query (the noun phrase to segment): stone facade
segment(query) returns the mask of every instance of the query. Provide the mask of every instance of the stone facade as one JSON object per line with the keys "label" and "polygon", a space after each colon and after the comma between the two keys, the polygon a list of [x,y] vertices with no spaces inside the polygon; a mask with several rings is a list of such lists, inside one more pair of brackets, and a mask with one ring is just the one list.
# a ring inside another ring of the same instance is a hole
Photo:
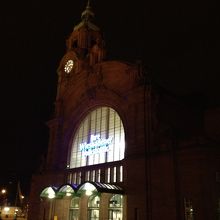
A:
{"label": "stone facade", "polygon": [[[47,158],[45,167],[40,174],[33,175],[30,197],[29,220],[49,220],[52,205],[46,200],[40,198],[41,191],[48,186],[60,186],[68,182],[68,175],[70,171],[67,166],[72,138],[83,118],[92,110],[100,106],[108,106],[116,110],[124,124],[126,145],[124,160],[112,163],[108,166],[123,165],[123,182],[118,183],[124,190],[123,211],[123,220],[142,220],[149,219],[158,220],[162,219],[177,220],[191,220],[195,219],[206,220],[217,219],[218,205],[220,197],[219,183],[220,161],[220,151],[219,144],[205,137],[205,131],[210,131],[209,126],[204,127],[203,113],[191,108],[185,103],[153,84],[140,63],[134,64],[123,62],[105,60],[105,52],[104,41],[100,29],[91,22],[93,15],[91,8],[88,4],[82,15],[82,22],[76,26],[67,41],[67,51],[60,63],[58,70],[58,83],[54,117],[48,123],[50,135]],[[52,207],[53,215],[57,216],[57,220],[69,220],[69,213],[70,199],[55,199]],[[103,192],[101,196],[100,219],[108,219],[108,211],[107,201],[109,197],[108,193]],[[81,204],[80,215],[82,220],[87,219],[87,198],[81,200]],[[70,59],[75,62],[70,72],[65,72],[65,64]],[[99,164],[92,167],[103,169],[107,164]],[[84,172],[91,167],[77,168],[77,171]]]}

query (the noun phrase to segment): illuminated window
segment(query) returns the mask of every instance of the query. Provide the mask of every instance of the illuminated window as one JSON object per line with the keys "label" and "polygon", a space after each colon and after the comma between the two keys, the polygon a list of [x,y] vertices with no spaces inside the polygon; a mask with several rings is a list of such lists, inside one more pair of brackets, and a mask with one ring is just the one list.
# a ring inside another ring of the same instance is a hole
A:
{"label": "illuminated window", "polygon": [[185,220],[193,220],[194,218],[194,210],[192,205],[192,201],[190,199],[186,199],[185,197],[184,201],[185,215]]}
{"label": "illuminated window", "polygon": [[120,166],[120,182],[123,182],[123,166]]}
{"label": "illuminated window", "polygon": [[92,170],[92,176],[91,181],[95,182],[95,170]]}
{"label": "illuminated window", "polygon": [[96,181],[99,182],[100,182],[101,174],[101,170],[99,169],[97,170],[96,171]]}
{"label": "illuminated window", "polygon": [[90,171],[86,171],[85,178],[86,181],[89,181],[90,179]]}
{"label": "illuminated window", "polygon": [[51,199],[55,198],[56,194],[55,187],[48,187],[46,188],[41,192],[40,197],[44,198],[48,198]]}
{"label": "illuminated window", "polygon": [[75,173],[73,173],[72,178],[73,176],[72,180],[74,184],[75,183],[76,185],[77,181],[77,174]]}
{"label": "illuminated window", "polygon": [[116,182],[117,180],[117,168],[115,166],[113,169],[113,182]]}
{"label": "illuminated window", "polygon": [[100,200],[99,196],[91,196],[89,197],[88,206],[88,220],[92,220],[99,219],[99,210]]}
{"label": "illuminated window", "polygon": [[74,137],[71,148],[70,161],[70,168],[74,168],[102,163],[117,161],[124,159],[125,144],[125,140],[124,129],[122,122],[117,112],[111,108],[107,107],[100,107],[89,113],[80,125]]}
{"label": "illuminated window", "polygon": [[113,195],[109,201],[109,218],[107,219],[111,220],[118,220],[118,219],[122,220],[123,218],[123,196],[121,195],[115,194],[117,195]]}
{"label": "illuminated window", "polygon": [[79,197],[74,197],[71,201],[70,208],[70,212],[69,219],[72,220],[79,220]]}
{"label": "illuminated window", "polygon": [[110,167],[109,169],[108,167],[106,170],[106,175],[105,176],[106,180],[104,180],[108,183],[110,183],[111,171]]}
{"label": "illuminated window", "polygon": [[72,183],[72,175],[71,172],[68,176],[68,180],[67,181],[68,183]]}
{"label": "illuminated window", "polygon": [[81,172],[78,172],[77,175],[77,184],[81,184]]}

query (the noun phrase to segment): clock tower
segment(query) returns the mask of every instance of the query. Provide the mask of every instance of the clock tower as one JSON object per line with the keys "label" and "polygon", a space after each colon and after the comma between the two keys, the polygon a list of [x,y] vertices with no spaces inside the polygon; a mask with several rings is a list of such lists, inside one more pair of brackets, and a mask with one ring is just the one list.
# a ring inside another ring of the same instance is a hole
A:
{"label": "clock tower", "polygon": [[[105,48],[105,44],[102,32],[98,26],[93,23],[94,18],[94,14],[90,5],[90,1],[88,0],[85,10],[81,13],[81,21],[76,25],[74,27],[72,32],[69,36],[66,41],[66,52],[62,58],[58,67],[57,72],[58,76],[57,93],[55,104],[55,119],[50,121],[48,125],[50,128],[50,132],[51,140],[55,140],[57,135],[60,131],[60,123],[61,123],[59,119],[63,117],[64,111],[64,106],[67,99],[68,93],[71,93],[72,88],[78,87],[80,78],[84,78],[84,81],[80,85],[81,87],[85,87],[89,96],[93,96],[93,89],[100,80],[102,78],[99,74],[99,64],[106,59],[105,58],[106,52]],[[57,160],[60,160],[58,147],[60,146],[55,147],[56,145],[51,141],[48,147],[48,152],[50,152],[47,157],[47,169],[52,170],[57,167],[61,167],[64,165],[57,165],[59,164]],[[76,101],[80,102],[80,98]]]}
{"label": "clock tower", "polygon": [[[106,52],[105,48],[105,44],[102,33],[99,27],[93,23],[94,18],[94,14],[90,5],[90,0],[87,3],[86,9],[82,12],[81,17],[81,22],[74,27],[72,32],[66,41],[66,52],[62,59],[61,58],[60,64],[58,68],[58,79],[57,100],[58,104],[61,100],[61,97],[65,92],[68,86],[67,85],[70,81],[74,79],[76,75],[83,71],[86,71],[93,66],[98,63],[102,62],[105,58]],[[55,112],[59,112],[59,107],[57,107]]]}
{"label": "clock tower", "polygon": [[66,53],[63,57],[60,63],[58,70],[59,77],[65,77],[65,75],[70,75],[79,72],[88,67],[100,62],[104,60],[105,56],[105,50],[104,46],[105,46],[104,40],[100,28],[93,24],[94,14],[92,10],[90,5],[90,1],[88,1],[86,8],[82,13],[81,18],[81,22],[73,28],[73,30],[66,42]]}

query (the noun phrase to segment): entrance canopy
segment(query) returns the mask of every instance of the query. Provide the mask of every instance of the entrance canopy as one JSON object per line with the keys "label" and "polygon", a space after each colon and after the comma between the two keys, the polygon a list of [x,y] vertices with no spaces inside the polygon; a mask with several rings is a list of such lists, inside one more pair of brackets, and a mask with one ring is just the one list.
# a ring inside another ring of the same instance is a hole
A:
{"label": "entrance canopy", "polygon": [[43,189],[40,195],[41,198],[46,198],[53,199],[56,195],[57,187],[52,186],[48,186],[50,187],[45,187],[47,188]]}
{"label": "entrance canopy", "polygon": [[77,190],[78,192],[83,191],[93,191],[109,193],[118,194],[123,194],[123,191],[121,187],[115,185],[103,183],[95,182],[88,182],[90,181],[83,183],[79,185]]}
{"label": "entrance canopy", "polygon": [[93,192],[107,193],[118,194],[123,194],[124,192],[122,188],[118,186],[110,184],[96,182],[92,182],[88,181],[86,182],[81,184],[77,186],[78,185],[65,184],[58,187],[51,186],[44,188],[40,194],[40,197],[43,198],[47,198],[52,199],[56,197],[57,198],[61,198],[67,196],[80,195],[84,193],[87,195],[89,195],[93,194]]}

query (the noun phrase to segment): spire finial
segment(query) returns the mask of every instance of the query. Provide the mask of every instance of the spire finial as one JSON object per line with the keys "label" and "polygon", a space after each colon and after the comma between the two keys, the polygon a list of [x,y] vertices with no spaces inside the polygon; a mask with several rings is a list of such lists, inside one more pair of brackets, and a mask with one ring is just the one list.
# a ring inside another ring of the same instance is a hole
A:
{"label": "spire finial", "polygon": [[90,9],[90,0],[88,0],[87,3],[87,9],[89,7]]}
{"label": "spire finial", "polygon": [[87,3],[86,8],[83,12],[81,18],[82,16],[82,19],[86,21],[91,20],[89,19],[94,17],[94,13],[92,12],[90,4],[90,0],[88,0]]}

